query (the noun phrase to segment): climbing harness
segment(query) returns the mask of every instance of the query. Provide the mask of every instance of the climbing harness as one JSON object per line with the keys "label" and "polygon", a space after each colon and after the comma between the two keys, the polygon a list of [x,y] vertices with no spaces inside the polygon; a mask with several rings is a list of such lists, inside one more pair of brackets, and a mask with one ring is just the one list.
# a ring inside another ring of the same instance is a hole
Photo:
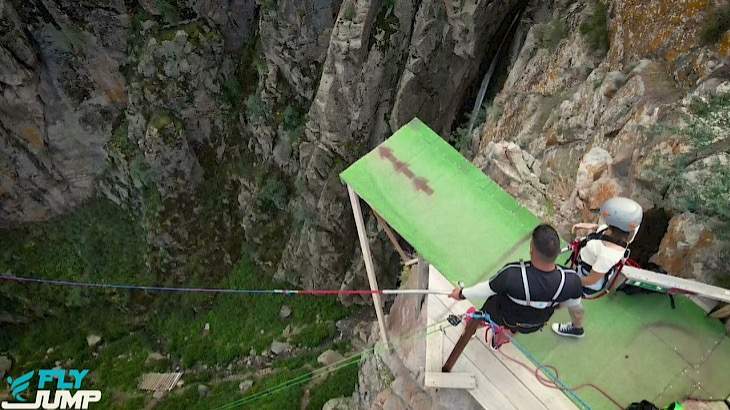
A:
{"label": "climbing harness", "polygon": [[550,301],[532,301],[528,282],[525,263],[521,259],[520,266],[525,298],[526,299],[520,299],[507,294],[507,296],[510,300],[517,304],[538,309],[545,309],[554,307],[560,303],[557,300],[565,285],[566,275],[562,267],[558,266],[557,267],[561,274],[561,280],[556,292]]}
{"label": "climbing harness", "polygon": [[[456,315],[452,314],[448,316],[447,321],[453,326],[457,326],[462,320],[467,323],[474,321],[479,321],[478,327],[488,327],[485,337],[488,347],[493,350],[497,350],[503,345],[510,342],[510,338],[505,328],[495,323],[487,313],[478,311],[473,307],[471,307],[463,315]],[[490,330],[492,335],[492,340],[489,340]]]}
{"label": "climbing harness", "polygon": [[597,299],[604,296],[609,293],[616,283],[624,266],[627,265],[636,267],[640,267],[636,262],[630,259],[630,253],[629,244],[625,241],[614,238],[605,233],[606,228],[573,241],[567,246],[571,253],[566,263],[578,272],[584,272],[587,274],[591,272],[592,266],[583,261],[580,256],[581,250],[586,246],[589,241],[598,240],[609,242],[624,247],[624,255],[604,276],[604,288],[591,294],[584,294],[584,298],[589,299]]}

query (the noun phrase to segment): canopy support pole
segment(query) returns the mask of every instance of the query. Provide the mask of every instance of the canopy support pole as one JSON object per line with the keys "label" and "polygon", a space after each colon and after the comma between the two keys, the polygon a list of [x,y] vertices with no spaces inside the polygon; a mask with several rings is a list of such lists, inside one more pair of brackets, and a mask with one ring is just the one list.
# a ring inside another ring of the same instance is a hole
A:
{"label": "canopy support pole", "polygon": [[[374,291],[378,290],[377,282],[374,270],[374,266],[370,249],[359,200],[359,197],[349,185],[347,187],[360,242],[362,254],[365,265],[370,287]],[[388,347],[388,341],[385,328],[384,316],[381,299],[379,293],[372,293],[373,301],[376,312],[378,322],[382,341]]]}

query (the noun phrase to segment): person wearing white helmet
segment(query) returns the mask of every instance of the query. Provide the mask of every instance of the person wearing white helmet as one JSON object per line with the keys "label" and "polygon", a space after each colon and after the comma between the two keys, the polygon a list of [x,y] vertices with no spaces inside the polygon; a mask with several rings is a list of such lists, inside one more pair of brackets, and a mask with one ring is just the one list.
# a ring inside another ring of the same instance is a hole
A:
{"label": "person wearing white helmet", "polygon": [[[581,241],[573,260],[577,272],[581,277],[584,298],[588,299],[615,289],[624,281],[620,279],[620,266],[628,257],[628,247],[635,237],[643,218],[643,210],[637,202],[625,197],[614,197],[605,202],[600,209],[600,218],[603,224],[579,223],[573,226],[573,232],[580,230],[587,230],[591,232],[588,236]],[[566,302],[562,305],[568,308],[572,321],[568,323],[554,323],[552,327],[553,331],[561,336],[576,337],[583,337],[585,333],[583,326],[585,313],[580,300]]]}

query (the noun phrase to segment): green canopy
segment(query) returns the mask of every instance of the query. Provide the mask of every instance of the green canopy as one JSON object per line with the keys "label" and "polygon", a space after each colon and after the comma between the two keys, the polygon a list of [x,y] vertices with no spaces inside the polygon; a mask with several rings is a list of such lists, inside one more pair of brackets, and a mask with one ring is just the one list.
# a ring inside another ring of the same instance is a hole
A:
{"label": "green canopy", "polygon": [[[452,282],[463,281],[468,285],[490,278],[504,263],[521,258],[528,259],[529,233],[540,221],[418,119],[414,119],[386,141],[341,173],[342,180],[352,188],[427,260]],[[626,295],[617,293],[596,301],[586,301],[586,337],[579,340],[565,340],[548,330],[535,334],[519,336],[519,340],[542,362],[556,367],[565,383],[572,386],[588,383],[595,383],[626,407],[631,402],[647,399],[661,406],[689,396],[710,399],[723,399],[730,394],[730,342],[720,321],[707,319],[702,310],[689,299],[677,297],[676,309],[671,309],[667,295],[656,294]],[[595,409],[611,409],[616,407],[597,391],[587,388],[577,393]],[[569,320],[565,311],[560,309],[555,319]]]}
{"label": "green canopy", "polygon": [[453,282],[462,281],[469,284],[488,278],[503,264],[521,258],[528,258],[530,232],[540,221],[476,167],[468,161],[420,120],[414,119],[396,132],[393,136],[341,173],[342,180],[352,188],[430,263]]}

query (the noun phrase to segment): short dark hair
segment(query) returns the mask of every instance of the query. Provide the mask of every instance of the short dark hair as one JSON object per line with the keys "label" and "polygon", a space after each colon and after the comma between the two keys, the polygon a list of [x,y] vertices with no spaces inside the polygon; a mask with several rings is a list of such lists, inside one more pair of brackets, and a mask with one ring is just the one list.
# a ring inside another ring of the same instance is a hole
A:
{"label": "short dark hair", "polygon": [[532,241],[534,249],[545,262],[554,262],[557,257],[560,253],[560,240],[557,232],[550,224],[540,224],[532,231]]}
{"label": "short dark hair", "polygon": [[614,226],[609,226],[608,232],[607,233],[612,237],[621,241],[628,242],[628,241],[630,237],[630,233],[620,229]]}

